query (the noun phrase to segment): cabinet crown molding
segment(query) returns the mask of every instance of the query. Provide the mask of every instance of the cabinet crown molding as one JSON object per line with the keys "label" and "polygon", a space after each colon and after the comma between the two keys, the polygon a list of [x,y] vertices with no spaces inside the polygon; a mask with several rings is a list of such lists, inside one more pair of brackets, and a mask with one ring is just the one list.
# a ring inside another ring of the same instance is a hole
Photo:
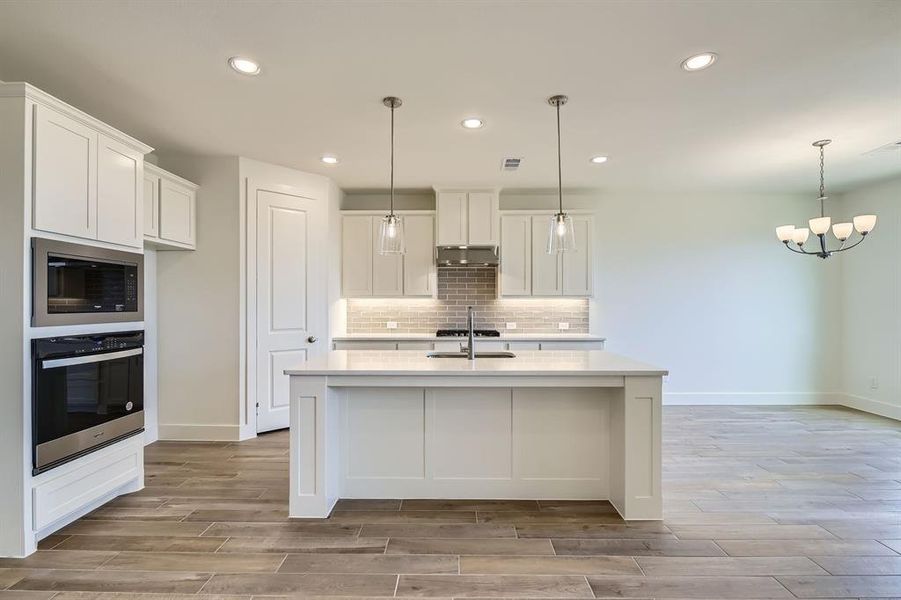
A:
{"label": "cabinet crown molding", "polygon": [[151,174],[157,176],[163,177],[171,181],[174,181],[180,184],[195,190],[200,189],[199,185],[163,169],[156,165],[145,161],[144,166],[145,173]]}
{"label": "cabinet crown molding", "polygon": [[153,148],[88,114],[68,104],[32,85],[24,82],[15,82],[11,83],[0,83],[0,98],[14,98],[19,97],[31,100],[58,111],[115,140],[142,154],[147,154],[153,151]]}

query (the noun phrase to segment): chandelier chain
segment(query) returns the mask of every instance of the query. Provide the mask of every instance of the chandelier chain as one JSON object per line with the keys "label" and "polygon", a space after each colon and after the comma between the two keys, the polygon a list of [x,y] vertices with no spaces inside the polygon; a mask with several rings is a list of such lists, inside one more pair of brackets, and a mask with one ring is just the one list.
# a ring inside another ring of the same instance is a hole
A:
{"label": "chandelier chain", "polygon": [[824,209],[825,192],[824,173],[824,146],[819,146],[820,156],[819,164],[820,168],[820,179],[819,196],[821,207],[821,217],[825,216]]}
{"label": "chandelier chain", "polygon": [[557,101],[556,106],[557,134],[557,143],[558,165],[558,192],[559,212],[563,214],[562,195],[562,171],[561,148],[560,105]]}
{"label": "chandelier chain", "polygon": [[394,216],[394,137],[394,122],[395,104],[393,101],[390,105],[391,116],[390,123],[391,130],[390,139],[390,215]]}

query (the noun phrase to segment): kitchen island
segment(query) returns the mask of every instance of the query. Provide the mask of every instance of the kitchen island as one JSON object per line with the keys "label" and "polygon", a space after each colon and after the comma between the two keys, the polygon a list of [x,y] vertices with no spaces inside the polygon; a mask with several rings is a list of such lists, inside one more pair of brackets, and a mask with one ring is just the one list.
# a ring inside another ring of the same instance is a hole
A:
{"label": "kitchen island", "polygon": [[338,498],[424,498],[609,500],[624,519],[653,520],[662,518],[661,473],[661,387],[666,370],[603,351],[522,351],[514,358],[428,358],[423,351],[332,351],[285,371],[290,378],[290,517],[327,518]]}

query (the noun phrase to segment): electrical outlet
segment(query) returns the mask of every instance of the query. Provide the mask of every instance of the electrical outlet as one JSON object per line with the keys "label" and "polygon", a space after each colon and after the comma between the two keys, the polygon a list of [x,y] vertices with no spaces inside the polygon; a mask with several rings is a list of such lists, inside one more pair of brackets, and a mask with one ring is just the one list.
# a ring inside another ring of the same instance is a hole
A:
{"label": "electrical outlet", "polygon": [[514,330],[517,328],[517,324],[514,322],[506,322],[506,329],[509,330]]}
{"label": "electrical outlet", "polygon": [[870,378],[870,388],[875,390],[879,388],[879,382],[878,377],[874,376]]}
{"label": "electrical outlet", "polygon": [[558,325],[558,330],[568,330],[570,325],[568,322],[559,322]]}
{"label": "electrical outlet", "polygon": [[397,329],[398,327],[398,323],[394,321],[388,321],[385,326],[389,329]]}

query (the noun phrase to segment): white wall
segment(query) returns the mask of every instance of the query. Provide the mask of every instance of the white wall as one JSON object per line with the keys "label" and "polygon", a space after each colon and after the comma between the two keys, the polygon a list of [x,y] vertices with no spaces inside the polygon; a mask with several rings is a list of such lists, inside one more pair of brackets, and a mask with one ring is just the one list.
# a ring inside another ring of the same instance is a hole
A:
{"label": "white wall", "polygon": [[[591,332],[607,337],[607,349],[666,367],[671,374],[664,388],[667,403],[834,403],[840,384],[837,365],[840,338],[839,265],[815,258],[792,255],[775,239],[774,227],[783,223],[804,223],[816,207],[810,197],[736,194],[672,194],[635,192],[626,194],[568,194],[565,201],[570,208],[591,208],[597,211],[595,239],[595,296],[591,303]],[[550,207],[556,200],[553,194],[519,194],[507,190],[501,194],[501,209]]]}
{"label": "white wall", "polygon": [[239,440],[240,365],[239,358],[239,297],[240,283],[238,158],[232,157],[165,156],[160,158],[160,166],[198,184],[196,251],[159,251],[157,259],[158,302],[159,434],[161,439]]}
{"label": "white wall", "polygon": [[145,444],[150,444],[158,439],[158,334],[157,311],[157,279],[156,275],[157,251],[146,247],[144,253],[144,396]]}
{"label": "white wall", "polygon": [[843,305],[843,314],[841,354],[842,391],[846,394],[844,403],[853,407],[901,419],[901,177],[890,181],[864,187],[843,195],[834,211],[841,221],[849,221],[856,214],[876,214],[879,220],[875,229],[864,243],[840,257],[842,268],[841,286]]}

